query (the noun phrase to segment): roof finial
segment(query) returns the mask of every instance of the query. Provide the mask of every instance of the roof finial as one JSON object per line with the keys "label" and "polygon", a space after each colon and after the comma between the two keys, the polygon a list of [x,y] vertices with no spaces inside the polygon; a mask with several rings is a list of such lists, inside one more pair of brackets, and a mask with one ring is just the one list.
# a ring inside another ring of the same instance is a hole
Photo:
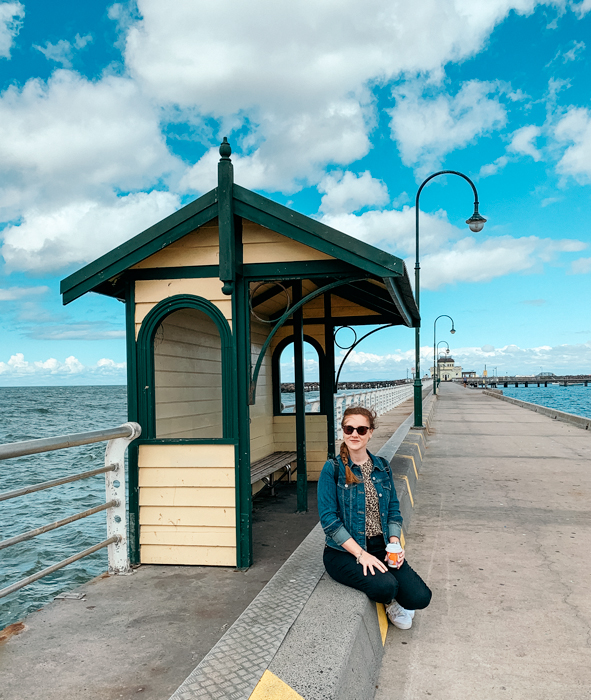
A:
{"label": "roof finial", "polygon": [[228,142],[227,137],[223,137],[223,141],[220,146],[219,151],[222,160],[230,160],[230,156],[232,152],[230,144]]}

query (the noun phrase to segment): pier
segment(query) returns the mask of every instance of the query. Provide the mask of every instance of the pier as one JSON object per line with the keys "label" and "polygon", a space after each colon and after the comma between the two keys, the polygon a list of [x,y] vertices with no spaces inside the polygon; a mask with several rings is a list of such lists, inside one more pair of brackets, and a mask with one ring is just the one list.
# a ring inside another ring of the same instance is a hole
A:
{"label": "pier", "polygon": [[[591,381],[591,375],[572,375],[556,376],[505,376],[471,377],[467,378],[468,385],[474,388],[499,387],[517,387],[521,386],[526,387],[546,387],[553,385],[557,385],[565,387],[580,385],[587,387]],[[453,381],[458,384],[462,384],[465,379],[454,379]]]}
{"label": "pier", "polygon": [[433,421],[434,430],[422,469],[418,502],[407,547],[408,559],[426,578],[434,593],[430,608],[416,614],[412,630],[405,633],[390,627],[375,700],[396,700],[432,697],[438,700],[485,699],[588,700],[591,686],[591,601],[588,590],[591,568],[589,553],[591,478],[588,466],[591,455],[591,436],[588,431],[456,385],[442,383]]}

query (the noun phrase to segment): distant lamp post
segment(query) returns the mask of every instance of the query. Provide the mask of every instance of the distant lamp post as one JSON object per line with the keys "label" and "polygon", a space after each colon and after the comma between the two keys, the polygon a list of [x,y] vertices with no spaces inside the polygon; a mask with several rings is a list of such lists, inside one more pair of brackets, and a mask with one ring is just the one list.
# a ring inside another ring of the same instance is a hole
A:
{"label": "distant lamp post", "polygon": [[439,318],[445,317],[449,318],[452,324],[452,327],[450,331],[451,334],[455,334],[455,330],[454,323],[453,319],[448,315],[444,314],[437,317],[434,322],[434,332],[433,355],[434,361],[433,384],[433,392],[435,396],[437,392],[437,372],[436,343],[436,324]]}
{"label": "distant lamp post", "polygon": [[[416,224],[415,235],[415,298],[417,307],[420,311],[420,267],[419,244],[419,200],[421,192],[426,184],[435,177],[447,174],[457,175],[467,181],[473,189],[474,195],[474,212],[466,222],[472,232],[480,232],[487,220],[479,214],[478,207],[479,207],[478,194],[474,183],[465,175],[457,171],[444,171],[436,172],[425,179],[417,191],[415,203],[415,218]],[[415,329],[415,369],[414,392],[414,428],[422,428],[422,384],[420,372],[420,323]]]}

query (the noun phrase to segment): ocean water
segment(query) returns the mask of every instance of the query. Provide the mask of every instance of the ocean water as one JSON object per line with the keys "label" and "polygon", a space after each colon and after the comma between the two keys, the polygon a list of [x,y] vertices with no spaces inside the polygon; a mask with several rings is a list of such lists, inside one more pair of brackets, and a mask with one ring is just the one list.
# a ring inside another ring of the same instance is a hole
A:
{"label": "ocean water", "polygon": [[[0,444],[114,427],[127,421],[126,386],[85,386],[81,387],[46,387],[0,388]],[[101,541],[106,538],[106,514],[102,512],[0,551],[0,589]],[[6,501],[0,502],[0,540],[55,521],[105,502],[105,475],[97,476]],[[106,442],[80,447],[0,461],[0,491],[6,491],[103,466]],[[22,619],[25,615],[51,601],[55,595],[79,585],[104,572],[107,567],[107,550],[103,549],[48,576],[0,600],[0,628]]]}
{"label": "ocean water", "polygon": [[505,396],[510,397],[556,409],[565,412],[591,418],[591,386],[575,385],[566,387],[553,385],[546,387],[506,387],[499,386]]}

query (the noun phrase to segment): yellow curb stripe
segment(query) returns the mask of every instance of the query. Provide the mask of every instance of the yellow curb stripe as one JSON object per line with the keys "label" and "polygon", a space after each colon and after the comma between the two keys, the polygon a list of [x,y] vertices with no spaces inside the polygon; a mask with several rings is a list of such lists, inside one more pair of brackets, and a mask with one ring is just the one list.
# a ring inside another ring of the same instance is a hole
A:
{"label": "yellow curb stripe", "polygon": [[405,480],[407,485],[409,495],[411,502],[411,506],[414,507],[414,502],[409,482],[408,477],[405,475],[396,475],[397,478],[400,478]]}
{"label": "yellow curb stripe", "polygon": [[405,538],[403,533],[401,530],[400,541],[401,545],[403,548],[404,550],[405,546]]}
{"label": "yellow curb stripe", "polygon": [[376,603],[377,612],[382,642],[383,645],[385,645],[388,629],[388,618],[386,613],[384,604]]}
{"label": "yellow curb stripe", "polygon": [[418,481],[419,478],[418,472],[417,470],[415,461],[413,456],[405,455],[396,455],[398,456],[412,460],[413,467],[415,472],[415,475]]}
{"label": "yellow curb stripe", "polygon": [[[403,444],[412,445],[416,446],[418,450],[420,458],[423,459],[422,453],[421,450],[420,445],[416,442],[405,440],[404,439]],[[404,456],[406,455],[401,455]]]}
{"label": "yellow curb stripe", "polygon": [[268,670],[266,670],[248,700],[305,700],[302,696],[295,691],[282,680]]}

